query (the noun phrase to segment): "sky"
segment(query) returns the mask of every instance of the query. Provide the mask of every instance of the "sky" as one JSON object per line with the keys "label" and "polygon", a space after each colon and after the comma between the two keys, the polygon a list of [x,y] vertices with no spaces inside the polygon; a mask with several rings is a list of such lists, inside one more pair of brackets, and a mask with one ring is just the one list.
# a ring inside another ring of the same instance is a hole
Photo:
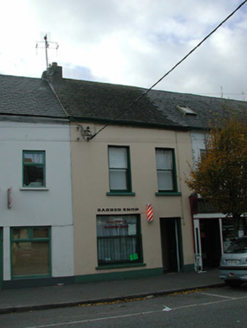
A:
{"label": "sky", "polygon": [[[245,0],[238,0],[122,0],[7,0],[0,3],[0,74],[40,78],[46,67],[46,59],[44,43],[44,36],[47,35],[49,44],[48,55],[48,63],[56,62],[63,67],[63,77],[68,78],[149,88],[172,68]],[[157,85],[154,89],[169,91],[235,99],[247,101],[247,2],[241,8],[183,62]]]}

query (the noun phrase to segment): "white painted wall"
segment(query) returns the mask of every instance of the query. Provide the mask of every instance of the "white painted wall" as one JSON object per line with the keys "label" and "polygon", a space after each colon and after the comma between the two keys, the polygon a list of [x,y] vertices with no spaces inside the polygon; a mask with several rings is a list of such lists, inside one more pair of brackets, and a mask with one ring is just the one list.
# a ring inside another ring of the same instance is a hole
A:
{"label": "white painted wall", "polygon": [[[10,227],[33,226],[51,226],[52,277],[74,276],[73,235],[72,198],[71,181],[70,148],[70,139],[69,124],[51,123],[30,123],[7,121],[0,121],[0,152],[1,156],[0,165],[0,224],[3,228],[4,234],[4,280],[11,280],[10,261]],[[46,153],[46,184],[47,190],[22,190],[22,150],[44,150]],[[7,190],[12,186],[12,208],[8,210],[7,197]]]}

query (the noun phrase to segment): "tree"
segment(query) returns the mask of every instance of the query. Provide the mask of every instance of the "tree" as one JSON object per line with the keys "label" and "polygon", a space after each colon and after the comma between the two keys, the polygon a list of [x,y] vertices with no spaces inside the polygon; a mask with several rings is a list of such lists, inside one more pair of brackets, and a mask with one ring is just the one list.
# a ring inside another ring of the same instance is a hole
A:
{"label": "tree", "polygon": [[247,212],[247,116],[241,117],[232,113],[229,117],[222,122],[221,127],[213,127],[207,135],[205,140],[206,148],[205,156],[190,170],[190,178],[186,180],[188,187],[204,198],[210,201],[216,211],[226,214],[233,217],[234,227],[234,233],[236,237],[238,234],[240,218],[243,213]]}

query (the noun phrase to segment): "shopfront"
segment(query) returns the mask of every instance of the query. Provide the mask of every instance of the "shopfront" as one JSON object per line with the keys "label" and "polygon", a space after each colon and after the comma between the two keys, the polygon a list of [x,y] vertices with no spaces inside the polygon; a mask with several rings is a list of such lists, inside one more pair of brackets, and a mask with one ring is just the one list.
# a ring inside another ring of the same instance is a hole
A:
{"label": "shopfront", "polygon": [[[227,248],[234,236],[233,218],[220,213],[215,213],[215,212],[211,204],[203,199],[197,198],[196,194],[190,197],[191,212],[193,221],[194,237],[195,263],[195,270],[205,270],[218,267],[221,255]],[[244,224],[245,218],[242,218],[240,225],[239,236],[244,235]]]}

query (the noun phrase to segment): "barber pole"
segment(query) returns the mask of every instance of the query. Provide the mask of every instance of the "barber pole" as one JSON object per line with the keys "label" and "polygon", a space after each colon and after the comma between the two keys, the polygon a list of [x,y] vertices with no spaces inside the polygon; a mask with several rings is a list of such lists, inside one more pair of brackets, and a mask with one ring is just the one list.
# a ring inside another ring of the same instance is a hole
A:
{"label": "barber pole", "polygon": [[153,211],[152,206],[149,202],[149,204],[147,204],[147,218],[148,222],[152,222],[153,220]]}

